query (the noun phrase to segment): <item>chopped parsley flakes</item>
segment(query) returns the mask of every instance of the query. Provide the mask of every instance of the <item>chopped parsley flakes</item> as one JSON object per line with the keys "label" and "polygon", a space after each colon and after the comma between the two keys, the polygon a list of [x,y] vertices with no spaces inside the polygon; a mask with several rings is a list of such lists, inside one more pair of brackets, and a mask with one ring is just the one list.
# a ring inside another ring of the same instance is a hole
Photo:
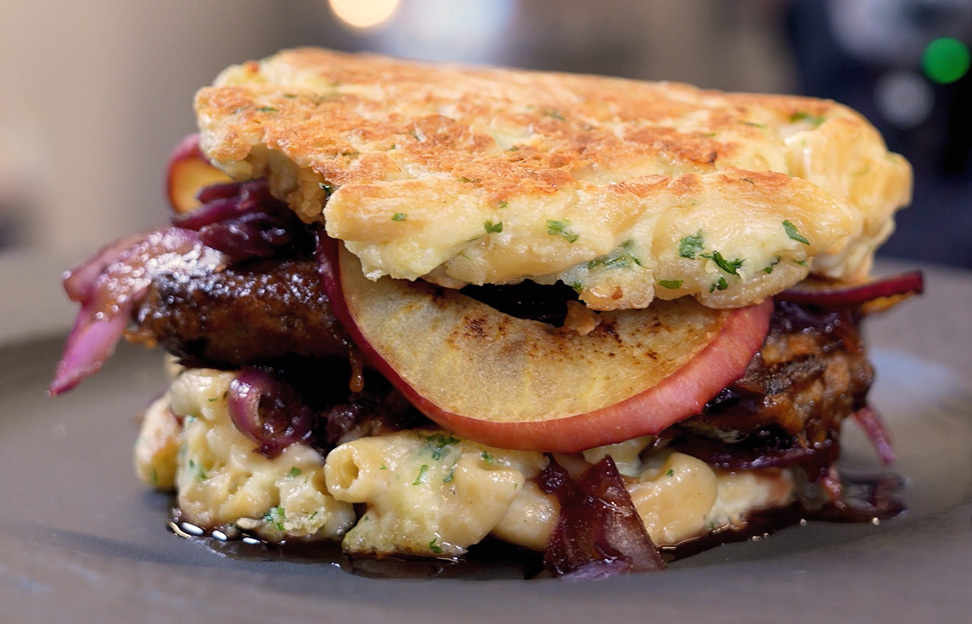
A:
{"label": "chopped parsley flakes", "polygon": [[422,464],[420,468],[419,472],[416,478],[411,485],[419,485],[425,482],[426,475],[430,467],[426,464]]}
{"label": "chopped parsley flakes", "polygon": [[438,433],[426,436],[420,435],[426,442],[431,455],[432,459],[437,461],[441,459],[450,446],[459,442],[459,438]]}
{"label": "chopped parsley flakes", "polygon": [[560,236],[567,240],[568,243],[574,243],[580,236],[570,228],[570,221],[565,219],[566,220],[547,220],[547,233],[550,235]]}
{"label": "chopped parsley flakes", "polygon": [[208,476],[203,466],[196,463],[193,459],[189,459],[188,465],[190,471],[196,473],[196,478],[201,481],[204,481],[208,479]]}
{"label": "chopped parsley flakes", "polygon": [[778,264],[782,259],[778,256],[774,256],[770,261],[770,263],[762,270],[767,274],[771,274],[773,271],[773,267]]}
{"label": "chopped parsley flakes", "polygon": [[676,279],[672,280],[660,280],[659,283],[662,287],[673,290],[681,287],[684,281]]}
{"label": "chopped parsley flakes", "polygon": [[744,260],[737,258],[731,261],[726,260],[719,251],[712,251],[714,252],[700,254],[701,257],[713,260],[717,265],[721,269],[727,273],[739,276],[738,270],[744,262]]}
{"label": "chopped parsley flakes", "polygon": [[685,258],[694,259],[698,254],[702,252],[704,245],[704,239],[701,230],[694,235],[683,237],[679,243],[679,256]]}
{"label": "chopped parsley flakes", "polygon": [[808,240],[798,232],[797,228],[789,220],[784,220],[782,224],[788,238],[806,245],[810,244]]}
{"label": "chopped parsley flakes", "polygon": [[280,531],[284,530],[285,509],[281,506],[276,506],[269,509],[263,517],[263,521],[273,524],[276,529]]}
{"label": "chopped parsley flakes", "polygon": [[407,219],[407,214],[402,212],[396,212],[392,215],[391,220],[399,222],[404,221]]}
{"label": "chopped parsley flakes", "polygon": [[498,221],[494,223],[492,220],[486,220],[484,223],[484,228],[487,233],[501,233],[503,230],[503,225],[502,221]]}
{"label": "chopped parsley flakes", "polygon": [[626,269],[635,266],[643,266],[642,261],[630,252],[635,242],[630,239],[623,243],[610,254],[596,258],[588,262],[585,266],[589,270],[599,267]]}
{"label": "chopped parsley flakes", "polygon": [[798,111],[790,116],[789,122],[793,123],[804,122],[817,127],[825,121],[825,117],[822,115],[813,115],[805,111]]}

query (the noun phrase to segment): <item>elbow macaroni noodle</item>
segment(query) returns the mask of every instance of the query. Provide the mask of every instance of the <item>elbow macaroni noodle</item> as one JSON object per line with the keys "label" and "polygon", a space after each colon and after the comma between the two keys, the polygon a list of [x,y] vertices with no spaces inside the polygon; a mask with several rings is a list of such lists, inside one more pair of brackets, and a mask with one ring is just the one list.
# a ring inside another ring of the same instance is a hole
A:
{"label": "elbow macaroni noodle", "polygon": [[[548,463],[548,456],[538,452],[503,450],[479,444],[440,429],[416,429],[354,440],[338,446],[324,457],[308,445],[293,444],[272,460],[254,451],[254,443],[237,431],[227,411],[226,392],[234,374],[206,369],[183,370],[166,394],[148,409],[135,450],[136,473],[146,484],[161,490],[175,490],[185,520],[209,529],[234,525],[270,541],[295,540],[339,540],[348,554],[404,554],[435,557],[457,557],[489,535],[529,549],[543,550],[560,514],[556,499],[543,493],[533,480]],[[613,456],[638,512],[656,546],[673,545],[711,531],[743,524],[753,509],[787,504],[794,486],[790,472],[775,470],[733,472],[717,470],[690,455],[651,448],[650,436],[589,450],[580,455],[556,457],[575,476],[607,454]]]}
{"label": "elbow macaroni noodle", "polygon": [[345,551],[353,553],[402,553],[431,556],[456,556],[484,538],[504,517],[528,478],[537,475],[547,461],[539,452],[509,451],[484,446],[452,435],[444,430],[405,430],[384,436],[359,439],[339,446],[328,455],[324,469],[330,492],[339,500],[368,505],[362,518],[343,540]]}

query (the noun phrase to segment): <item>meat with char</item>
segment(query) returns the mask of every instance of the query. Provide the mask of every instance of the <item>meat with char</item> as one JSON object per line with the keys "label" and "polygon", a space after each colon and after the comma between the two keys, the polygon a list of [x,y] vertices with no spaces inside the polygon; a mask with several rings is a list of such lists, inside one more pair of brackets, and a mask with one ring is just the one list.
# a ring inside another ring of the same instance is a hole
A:
{"label": "meat with char", "polygon": [[[837,437],[842,421],[864,405],[874,372],[862,348],[854,310],[828,311],[777,301],[767,339],[742,376],[710,401],[702,413],[679,423],[663,436],[662,441],[721,466],[759,467],[784,455],[788,463],[812,460],[828,466],[837,453]],[[158,342],[175,355],[195,363],[231,368],[251,364],[326,357],[348,359],[353,344],[333,314],[313,260],[272,260],[240,264],[220,272],[203,275],[155,274],[148,296],[134,314],[137,328],[129,337],[145,342]],[[527,314],[549,321],[557,316],[537,307],[538,297],[517,287],[508,298],[501,292],[490,292],[491,303],[511,313],[510,305],[529,308]],[[335,408],[333,423],[358,421],[375,401],[357,401],[352,420],[346,410]],[[564,306],[562,301],[550,304],[558,310]]]}
{"label": "meat with char", "polygon": [[294,357],[348,357],[352,342],[334,315],[322,286],[314,260],[268,259],[234,265],[220,272],[200,274],[155,273],[146,297],[134,314],[137,329],[129,333],[129,338],[137,342],[157,343],[178,357],[221,367],[235,368],[248,364]]}

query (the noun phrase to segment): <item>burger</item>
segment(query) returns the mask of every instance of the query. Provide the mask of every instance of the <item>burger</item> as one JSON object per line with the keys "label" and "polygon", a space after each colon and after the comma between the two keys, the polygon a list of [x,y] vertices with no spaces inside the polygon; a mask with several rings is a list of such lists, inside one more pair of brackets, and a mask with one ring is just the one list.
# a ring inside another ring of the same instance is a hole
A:
{"label": "burger", "polygon": [[333,542],[351,557],[408,557],[453,560],[502,542],[540,554],[553,575],[594,576],[663,568],[673,549],[741,536],[758,516],[872,519],[900,510],[883,486],[852,495],[836,466],[843,422],[850,417],[866,430],[884,463],[893,460],[890,436],[866,398],[874,376],[858,330],[859,320],[921,290],[921,274],[869,278],[874,251],[893,231],[893,213],[910,201],[911,168],[859,114],[835,102],[801,97],[710,92],[682,84],[435,64],[300,48],[228,68],[194,99],[199,131],[179,144],[170,160],[166,188],[173,209],[169,226],[120,239],[64,276],[67,294],[82,306],[49,392],[59,395],[99,369],[121,337],[170,352],[171,387],[146,410],[134,453],[137,474],[150,487],[175,493],[179,526],[273,543]]}

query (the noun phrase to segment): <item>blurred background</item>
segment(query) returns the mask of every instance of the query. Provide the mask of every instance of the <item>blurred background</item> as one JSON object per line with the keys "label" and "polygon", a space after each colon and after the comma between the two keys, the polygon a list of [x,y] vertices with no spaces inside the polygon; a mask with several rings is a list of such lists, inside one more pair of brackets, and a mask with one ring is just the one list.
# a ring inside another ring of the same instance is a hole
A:
{"label": "blurred background", "polygon": [[883,132],[892,149],[909,157],[917,172],[913,207],[898,214],[899,229],[881,253],[972,268],[972,78],[969,74],[969,46],[972,41],[972,0],[287,0],[221,0],[138,3],[113,0],[12,2],[4,1],[0,39],[0,254],[13,250],[38,249],[80,259],[113,237],[166,220],[161,180],[170,148],[193,128],[192,94],[228,65],[298,45],[317,45],[346,50],[369,50],[411,57],[609,74],[648,79],[678,80],[718,89],[800,93],[833,98],[861,110]]}

